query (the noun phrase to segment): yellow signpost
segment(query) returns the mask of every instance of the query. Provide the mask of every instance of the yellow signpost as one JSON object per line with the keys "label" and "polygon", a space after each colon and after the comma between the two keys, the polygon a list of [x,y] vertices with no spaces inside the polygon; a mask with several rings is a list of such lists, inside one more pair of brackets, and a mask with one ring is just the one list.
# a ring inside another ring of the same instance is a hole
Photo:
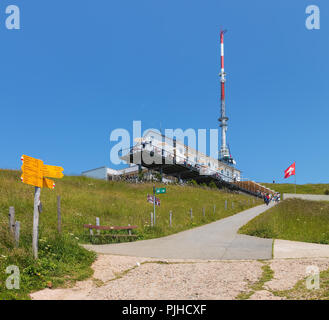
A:
{"label": "yellow signpost", "polygon": [[43,178],[43,187],[46,187],[50,189],[54,189],[55,188],[55,184],[54,181],[46,178]]}
{"label": "yellow signpost", "polygon": [[47,177],[56,178],[61,178],[65,175],[61,172],[64,170],[62,167],[46,165],[43,165],[43,176]]}
{"label": "yellow signpost", "polygon": [[64,170],[62,167],[56,166],[44,165],[42,160],[37,159],[24,155],[21,158],[23,164],[21,168],[23,173],[21,177],[22,182],[40,188],[44,187],[52,189],[54,188],[55,184],[52,180],[46,179],[45,177],[57,178],[61,178],[65,175],[61,172]]}
{"label": "yellow signpost", "polygon": [[21,158],[23,164],[21,168],[23,173],[21,177],[22,182],[26,184],[32,185],[36,187],[43,187],[43,172],[42,174],[43,166],[43,161],[24,155]]}
{"label": "yellow signpost", "polygon": [[42,160],[37,159],[24,155],[21,158],[23,164],[21,168],[22,170],[22,174],[21,179],[23,183],[30,185],[35,186],[34,204],[33,225],[33,233],[32,246],[35,259],[39,258],[38,257],[38,234],[39,216],[40,198],[41,188],[43,187],[51,189],[54,189],[55,185],[54,181],[53,181],[45,177],[57,178],[61,178],[65,175],[61,172],[65,169],[61,167],[46,165],[45,166]]}

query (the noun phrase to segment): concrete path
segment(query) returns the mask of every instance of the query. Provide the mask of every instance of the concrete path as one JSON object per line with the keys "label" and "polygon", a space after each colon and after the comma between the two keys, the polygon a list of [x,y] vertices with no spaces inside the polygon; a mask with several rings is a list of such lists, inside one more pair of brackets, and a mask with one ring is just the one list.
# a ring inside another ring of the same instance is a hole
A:
{"label": "concrete path", "polygon": [[263,239],[250,236],[237,234],[238,229],[249,221],[269,208],[265,205],[261,205],[206,225],[161,238],[124,243],[101,245],[84,245],[85,248],[104,254],[115,254],[129,256],[168,259],[195,259],[218,260],[270,259],[272,259],[272,239]]}
{"label": "concrete path", "polygon": [[283,199],[285,200],[290,198],[307,200],[312,201],[329,201],[329,195],[325,195],[307,194],[292,194],[284,193],[283,195]]}
{"label": "concrete path", "polygon": [[322,258],[329,257],[329,245],[323,244],[308,243],[302,242],[283,240],[275,240],[274,245],[273,256],[274,254],[274,259],[293,258]]}

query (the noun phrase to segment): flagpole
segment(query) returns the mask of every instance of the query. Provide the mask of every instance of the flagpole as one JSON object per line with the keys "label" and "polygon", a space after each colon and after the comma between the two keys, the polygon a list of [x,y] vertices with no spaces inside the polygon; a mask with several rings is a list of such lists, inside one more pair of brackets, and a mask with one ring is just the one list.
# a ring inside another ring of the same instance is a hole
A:
{"label": "flagpole", "polygon": [[296,174],[294,175],[295,179],[295,195],[296,193]]}

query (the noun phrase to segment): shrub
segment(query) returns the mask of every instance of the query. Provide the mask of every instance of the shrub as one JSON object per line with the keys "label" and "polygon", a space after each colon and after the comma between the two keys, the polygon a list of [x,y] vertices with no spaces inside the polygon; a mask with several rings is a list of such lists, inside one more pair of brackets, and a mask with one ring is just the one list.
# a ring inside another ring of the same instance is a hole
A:
{"label": "shrub", "polygon": [[191,186],[198,186],[198,185],[196,181],[192,179],[189,183]]}
{"label": "shrub", "polygon": [[324,192],[325,195],[329,195],[329,189],[326,189]]}
{"label": "shrub", "polygon": [[217,187],[217,186],[214,181],[212,181],[209,183],[209,187],[213,189],[216,189]]}

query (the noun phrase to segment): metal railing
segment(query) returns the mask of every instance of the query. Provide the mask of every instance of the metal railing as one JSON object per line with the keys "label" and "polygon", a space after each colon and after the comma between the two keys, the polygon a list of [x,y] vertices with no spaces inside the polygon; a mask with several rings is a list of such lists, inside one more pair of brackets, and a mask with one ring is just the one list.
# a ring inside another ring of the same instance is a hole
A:
{"label": "metal railing", "polygon": [[230,182],[234,182],[239,180],[239,177],[232,177],[227,175],[220,172],[220,170],[213,169],[203,163],[196,162],[188,157],[183,157],[169,151],[163,148],[161,148],[149,144],[145,144],[145,148],[140,142],[134,146],[130,148],[124,150],[129,151],[121,157],[128,155],[134,155],[134,153],[141,152],[141,153],[146,152],[150,154],[152,152],[154,153],[151,158],[156,156],[161,157],[161,163],[158,164],[163,164],[163,158],[165,158],[164,164],[176,164],[184,166],[188,169],[196,171],[202,176],[211,176],[214,178]]}

